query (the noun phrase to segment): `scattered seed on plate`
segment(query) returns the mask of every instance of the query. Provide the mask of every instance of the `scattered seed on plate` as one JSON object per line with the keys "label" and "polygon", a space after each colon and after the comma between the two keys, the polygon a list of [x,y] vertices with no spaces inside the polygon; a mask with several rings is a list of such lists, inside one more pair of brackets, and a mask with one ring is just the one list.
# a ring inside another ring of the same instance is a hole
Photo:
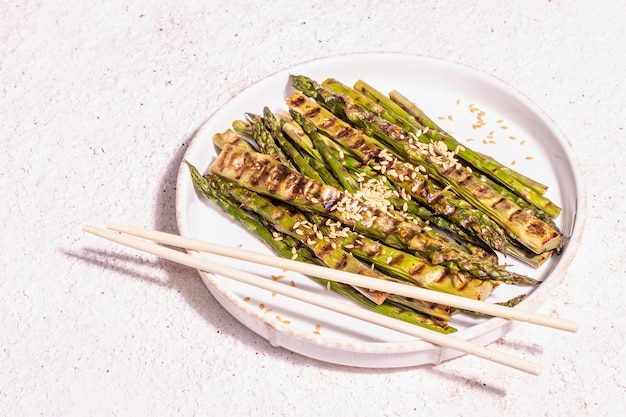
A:
{"label": "scattered seed on plate", "polygon": [[245,302],[249,302],[250,301],[250,297],[246,297],[242,300]]}

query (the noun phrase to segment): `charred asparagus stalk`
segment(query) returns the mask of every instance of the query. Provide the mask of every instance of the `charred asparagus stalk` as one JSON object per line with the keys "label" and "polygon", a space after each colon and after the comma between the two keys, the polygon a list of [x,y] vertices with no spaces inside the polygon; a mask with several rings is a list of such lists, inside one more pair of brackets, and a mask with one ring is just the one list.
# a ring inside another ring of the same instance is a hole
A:
{"label": "charred asparagus stalk", "polygon": [[[246,209],[255,213],[264,221],[270,223],[277,232],[288,235],[300,241],[302,245],[307,247],[323,264],[331,268],[355,273],[375,278],[398,281],[373,269],[367,264],[361,262],[338,243],[339,236],[326,237],[315,224],[308,220],[307,216],[297,210],[280,203],[274,202],[266,197],[215,176],[211,175],[206,178],[211,188],[218,188],[220,192]],[[402,297],[395,296],[394,301],[410,307],[418,311],[429,315],[445,322],[449,321],[452,311],[449,307],[436,305],[415,300],[407,300],[406,304],[402,302]],[[380,305],[386,300],[389,294],[362,288],[355,288],[362,294],[375,303]],[[433,280],[435,276],[442,276],[442,270],[434,267],[424,269],[420,274],[414,273],[423,280]],[[466,294],[471,294],[473,287],[469,286]],[[402,281],[408,283],[419,281],[417,277],[414,281]],[[295,252],[290,256],[295,257]]]}
{"label": "charred asparagus stalk", "polygon": [[[454,153],[449,151],[443,142],[425,145],[415,139],[415,135],[386,120],[375,113],[369,112],[354,104],[349,97],[336,95],[316,84],[315,97],[336,108],[341,107],[343,115],[354,124],[364,129],[371,136],[375,136],[411,162],[424,168],[426,173],[440,183],[450,187],[454,192],[485,212],[511,235],[527,248],[538,254],[557,248],[560,244],[560,234],[549,225],[536,217],[524,211],[514,202],[506,198],[489,186],[478,181],[470,169],[458,162]],[[293,104],[302,103],[302,98],[295,94],[287,101]]]}
{"label": "charred asparagus stalk", "polygon": [[[400,193],[394,187],[379,171],[375,171],[368,166],[362,167],[351,156],[342,153],[340,147],[327,137],[313,132],[316,139],[312,141],[299,126],[292,126],[296,134],[292,133],[294,141],[307,143],[311,154],[318,150],[310,147],[314,142],[325,149],[324,155],[327,160],[340,162],[340,164],[331,164],[336,178],[349,176],[352,180],[343,182],[349,192],[358,198],[365,204],[385,205],[385,210],[395,211],[397,215],[406,215],[408,219],[422,225],[420,218],[424,218],[428,222],[436,225],[462,241],[463,246],[484,263],[496,265],[498,261],[495,253],[476,244],[472,237],[468,236],[466,232],[444,218],[434,216],[425,207],[417,205],[414,200],[402,198]],[[522,275],[508,272],[503,274],[490,275],[489,279],[516,285],[536,285],[538,281]],[[407,277],[410,273],[397,273],[387,265],[390,255],[381,254],[378,258],[372,261],[377,265],[383,265],[380,269],[388,272],[393,276]],[[346,249],[361,259],[367,259],[353,243],[353,239],[341,243]],[[323,228],[324,221],[315,220],[320,216],[312,215],[310,220]],[[394,260],[400,258],[404,255],[413,256],[397,250],[393,256]],[[305,165],[297,167],[303,174],[311,168]],[[468,279],[457,277],[454,282],[464,282]],[[285,138],[275,140],[277,144],[282,144]],[[369,240],[362,235],[358,241]],[[378,244],[377,248],[381,251],[382,245]],[[487,279],[482,274],[480,279]],[[374,252],[368,251],[370,256]],[[392,249],[387,247],[387,252]],[[453,265],[453,270],[458,269]]]}
{"label": "charred asparagus stalk", "polygon": [[263,123],[267,128],[269,133],[275,138],[274,142],[278,147],[282,148],[285,152],[293,161],[293,166],[298,168],[303,174],[320,182],[339,187],[340,183],[333,174],[322,161],[317,160],[299,152],[297,148],[288,140],[278,120],[268,107],[265,107],[263,113]]}
{"label": "charred asparagus stalk", "polygon": [[272,157],[230,145],[226,145],[210,168],[211,172],[235,182],[248,189],[282,201],[308,212],[318,213],[342,222],[346,226],[394,247],[403,248],[414,251],[435,264],[444,263],[458,268],[480,278],[488,279],[492,277],[502,279],[515,275],[499,265],[485,264],[437,233],[431,227],[423,227],[405,219],[398,218],[377,208],[368,206],[334,187],[319,183],[282,164]]}
{"label": "charred asparagus stalk", "polygon": [[[537,207],[543,208],[551,213],[556,218],[561,210],[550,201],[541,197],[547,190],[546,186],[531,179],[509,168],[492,158],[465,147],[462,152],[459,152],[459,156],[478,170],[489,176],[494,180],[508,187],[513,191],[531,201],[536,203]],[[456,139],[442,129],[433,121],[424,114],[421,109],[397,91],[392,91],[389,98],[396,103],[410,114],[420,123],[424,126],[430,128],[424,135],[434,141],[440,140],[445,142],[448,147],[453,149],[460,144]]]}
{"label": "charred asparagus stalk", "polygon": [[[315,263],[320,263],[305,246],[297,239],[272,229],[271,225],[252,213],[245,211],[241,206],[234,204],[211,186],[209,181],[201,175],[193,165],[188,164],[194,184],[205,196],[216,204],[234,220],[238,222],[268,245],[277,255],[304,262]],[[457,330],[447,324],[446,320],[437,319],[410,309],[386,301],[381,304],[377,304],[350,286],[325,279],[314,278],[325,286],[358,304],[387,316],[444,333],[450,333]]]}
{"label": "charred asparagus stalk", "polygon": [[[271,132],[266,127],[261,116],[248,113],[248,117],[251,122],[254,139],[258,145],[261,152],[267,155],[272,155],[279,159],[282,163],[291,168],[295,167],[294,166],[291,159],[287,156],[282,148],[278,146]],[[308,173],[313,175],[316,180],[322,180],[316,172]]]}
{"label": "charred asparagus stalk", "polygon": [[[364,236],[359,235],[344,227],[338,222],[334,224],[329,220],[324,218],[317,214],[310,214],[309,218],[316,227],[347,250],[363,260],[369,260],[394,276],[406,279],[426,288],[440,291],[449,292],[455,288],[480,287],[479,294],[464,294],[471,297],[484,298],[491,292],[493,285],[486,280],[482,282],[477,281],[476,285],[467,285],[472,280],[462,276],[456,271],[452,280],[456,285],[450,287],[447,282],[444,286],[438,286],[433,283],[439,280],[444,269],[440,266],[427,266],[426,261],[417,257],[383,245]],[[345,163],[344,157],[337,155],[337,146],[331,146],[329,138],[322,138],[314,129],[311,135],[313,139],[306,142],[317,147],[311,150],[321,151],[320,154],[329,162],[335,161]],[[359,184],[362,179],[352,174],[341,164],[329,163],[337,178],[345,177],[350,180],[344,180],[347,189],[352,195],[357,195],[363,191]],[[278,127],[277,120],[268,108],[264,108],[264,115],[265,124],[270,126],[275,139],[272,143],[278,146],[291,145],[286,143],[286,139]],[[394,202],[397,198],[388,193],[376,198],[369,191],[363,199],[363,204],[368,204],[370,199],[387,202]],[[304,160],[298,159],[297,169],[304,174],[310,170],[310,166]],[[519,277],[516,283],[527,285],[537,283],[529,281],[526,277]],[[410,200],[401,199],[398,204],[404,207],[414,203]],[[298,135],[298,140],[303,141],[305,133],[301,131]],[[506,277],[509,283],[513,280],[513,275]]]}
{"label": "charred asparagus stalk", "polygon": [[[382,276],[341,248],[331,242],[319,238],[316,230],[305,215],[287,205],[277,205],[269,199],[261,196],[254,192],[213,175],[206,178],[208,188],[219,189],[221,193],[229,196],[232,200],[237,202],[244,208],[255,213],[266,221],[271,223],[277,231],[300,240],[327,266],[334,269],[342,270],[376,278],[382,278]],[[365,290],[361,291],[372,300],[378,304],[382,303],[386,297],[385,293]]]}
{"label": "charred asparagus stalk", "polygon": [[[342,155],[335,153],[335,159],[342,161],[344,166],[352,173],[361,184],[368,184],[365,188],[379,190],[383,187],[387,191],[381,191],[385,201],[389,202],[399,211],[405,211],[417,218],[435,226],[457,241],[470,252],[479,256],[487,262],[497,262],[496,256],[492,249],[478,236],[441,215],[437,215],[424,206],[411,199],[407,200],[402,198],[396,187],[384,175],[368,166],[364,166],[354,158],[346,154]],[[505,253],[533,267],[537,268],[550,258],[552,250],[538,255],[522,247],[514,239],[508,239],[504,249]],[[515,282],[510,278],[505,279],[509,283],[517,283],[523,285],[531,285],[537,281],[525,277]]]}
{"label": "charred asparagus stalk", "polygon": [[437,214],[447,217],[465,229],[472,230],[475,235],[489,246],[497,250],[503,250],[506,244],[505,234],[501,227],[492,221],[488,216],[448,190],[440,187],[431,181],[421,168],[410,163],[401,161],[385,149],[381,148],[366,135],[359,130],[344,122],[324,108],[300,94],[296,93],[287,101],[295,121],[307,120],[323,133],[329,136],[351,151],[356,158],[378,171],[403,190],[403,195],[406,200],[413,198],[425,206],[431,207]]}
{"label": "charred asparagus stalk", "polygon": [[[433,141],[443,140],[450,151],[457,149],[460,144],[456,139],[442,129],[422,111],[419,107],[395,90],[390,92],[389,98],[362,80],[358,80],[354,85],[354,90],[371,99],[371,102],[375,102],[385,110],[377,113],[394,123],[392,117],[400,118],[408,123],[402,127],[409,130],[411,125],[414,130],[413,133],[422,132],[424,140]],[[525,176],[518,172],[509,168],[490,157],[480,154],[463,145],[463,149],[459,151],[458,156],[475,168],[501,184],[507,186],[513,191],[521,195],[526,193],[530,189],[542,196],[548,190],[546,186]],[[538,198],[539,205],[553,206],[551,202]],[[553,217],[558,216],[559,209],[554,207]],[[374,111],[372,107],[367,110]]]}
{"label": "charred asparagus stalk", "polygon": [[[472,235],[466,230],[444,217],[436,215],[428,208],[419,204],[414,200],[403,198],[395,186],[385,176],[368,165],[363,164],[343,150],[339,145],[326,136],[320,138],[328,144],[334,159],[341,162],[343,166],[355,179],[358,183],[367,182],[378,188],[378,184],[387,190],[382,192],[384,200],[389,202],[397,209],[411,213],[414,217],[425,221],[438,227],[449,234],[454,238],[460,240],[464,246],[469,243],[474,247],[478,245],[485,245],[480,240]],[[312,142],[301,126],[293,122],[284,123],[283,129],[288,136],[298,144],[303,142],[312,144]],[[306,152],[316,151],[313,147]]]}
{"label": "charred asparagus stalk", "polygon": [[[551,201],[543,196],[547,190],[546,186],[502,164],[491,157],[481,154],[458,142],[454,137],[443,130],[416,105],[397,91],[390,91],[389,98],[362,80],[358,80],[354,85],[354,90],[334,79],[330,78],[321,83],[324,87],[339,94],[346,94],[357,104],[364,109],[375,113],[389,121],[416,135],[420,141],[425,143],[439,141],[445,143],[449,151],[456,152],[457,156],[492,180],[508,189],[510,193],[525,199],[530,203],[517,203],[521,205],[533,205],[533,210],[539,211],[538,215],[545,221],[549,218],[556,218],[560,212],[560,208]],[[544,217],[543,211],[548,212]]]}

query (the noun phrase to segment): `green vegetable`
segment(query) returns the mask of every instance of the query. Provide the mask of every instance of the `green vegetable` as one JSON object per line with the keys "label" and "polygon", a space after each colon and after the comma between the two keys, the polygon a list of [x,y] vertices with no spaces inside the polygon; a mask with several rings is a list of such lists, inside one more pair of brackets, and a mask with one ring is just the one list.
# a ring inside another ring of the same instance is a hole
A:
{"label": "green vegetable", "polygon": [[[306,91],[317,100],[322,102],[338,116],[344,117],[352,123],[362,129],[371,137],[383,142],[399,156],[423,169],[427,175],[439,183],[450,188],[453,192],[484,212],[520,243],[537,254],[558,248],[561,244],[560,233],[549,224],[521,208],[513,201],[500,193],[488,184],[479,180],[470,168],[459,162],[456,155],[463,147],[458,147],[450,152],[444,142],[423,144],[414,133],[408,131],[377,114],[366,110],[356,104],[349,96],[336,94],[311,80],[308,84],[314,88]],[[288,101],[293,105],[302,103],[302,97],[295,93]],[[295,87],[303,89],[304,82],[294,82]],[[549,207],[541,207],[548,213]],[[301,113],[306,117],[308,113]]]}
{"label": "green vegetable", "polygon": [[[506,265],[499,264],[497,251],[510,254],[536,267],[560,250],[561,236],[553,220],[559,211],[543,195],[546,187],[496,162],[491,158],[466,149],[444,132],[416,106],[394,91],[389,99],[360,80],[352,89],[331,78],[320,84],[304,76],[292,76],[291,81],[298,91],[286,99],[290,117],[277,117],[265,106],[261,115],[246,113],[246,120],[233,120],[232,129],[214,135],[214,142],[221,150],[204,177],[189,164],[195,187],[226,213],[260,238],[279,255],[381,279],[389,280],[484,301],[499,284],[536,285],[536,280],[508,270]],[[404,297],[317,279],[325,285],[359,304],[384,314],[443,332],[455,331],[448,324],[454,309]]]}
{"label": "green vegetable", "polygon": [[[193,165],[188,164],[194,184],[206,197],[215,203],[234,220],[238,222],[268,245],[276,254],[283,257],[311,263],[318,263],[318,261],[310,251],[297,239],[272,229],[271,223],[266,222],[252,213],[247,211],[227,198],[211,185],[209,181],[201,175]],[[436,319],[430,316],[388,301],[377,304],[357,290],[347,285],[325,279],[314,278],[326,287],[364,307],[387,316],[443,333],[451,333],[457,330],[453,327],[448,325],[447,320]]]}

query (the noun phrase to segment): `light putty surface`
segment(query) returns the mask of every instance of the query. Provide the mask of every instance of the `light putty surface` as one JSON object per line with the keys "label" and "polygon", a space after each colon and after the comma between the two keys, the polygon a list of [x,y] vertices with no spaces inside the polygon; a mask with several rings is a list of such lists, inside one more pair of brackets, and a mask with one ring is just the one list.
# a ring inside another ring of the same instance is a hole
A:
{"label": "light putty surface", "polygon": [[[623,416],[625,392],[623,292],[625,275],[624,178],[626,85],[623,80],[626,63],[626,7],[621,1],[391,1],[297,2],[287,1],[161,2],[117,0],[89,2],[6,0],[0,4],[0,187],[0,414],[10,416],[225,416],[305,416],[309,415],[382,416],[434,415],[443,416]],[[588,196],[588,214],[584,240],[565,280],[539,311],[576,320],[581,328],[575,335],[534,326],[519,326],[492,347],[544,364],[543,374],[533,377],[470,356],[433,366],[376,370],[344,367],[320,362],[274,347],[232,318],[210,295],[194,270],[131,251],[80,232],[81,223],[102,225],[109,220],[175,232],[175,175],[192,134],[210,114],[250,83],[299,62],[332,54],[385,51],[427,55],[464,63],[497,76],[529,96],[567,134],[580,161]]]}

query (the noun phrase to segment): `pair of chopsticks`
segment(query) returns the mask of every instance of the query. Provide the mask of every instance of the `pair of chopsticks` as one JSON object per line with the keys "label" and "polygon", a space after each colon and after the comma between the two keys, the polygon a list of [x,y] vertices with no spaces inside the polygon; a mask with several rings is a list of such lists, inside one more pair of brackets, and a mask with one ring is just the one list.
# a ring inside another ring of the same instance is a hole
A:
{"label": "pair of chopsticks", "polygon": [[512,308],[393,282],[386,281],[315,265],[197,240],[163,232],[109,223],[106,230],[84,224],[81,230],[126,246],[153,254],[165,259],[192,267],[202,271],[231,278],[244,283],[330,310],[417,337],[441,347],[447,347],[538,376],[542,370],[539,365],[448,335],[417,326],[345,303],[339,303],[329,297],[313,295],[306,291],[230,267],[222,265],[179,251],[157,244],[160,243],[194,251],[210,253],[327,279],[346,284],[381,291],[486,314],[491,316],[526,322],[572,332],[576,332],[578,327],[576,322]]}

